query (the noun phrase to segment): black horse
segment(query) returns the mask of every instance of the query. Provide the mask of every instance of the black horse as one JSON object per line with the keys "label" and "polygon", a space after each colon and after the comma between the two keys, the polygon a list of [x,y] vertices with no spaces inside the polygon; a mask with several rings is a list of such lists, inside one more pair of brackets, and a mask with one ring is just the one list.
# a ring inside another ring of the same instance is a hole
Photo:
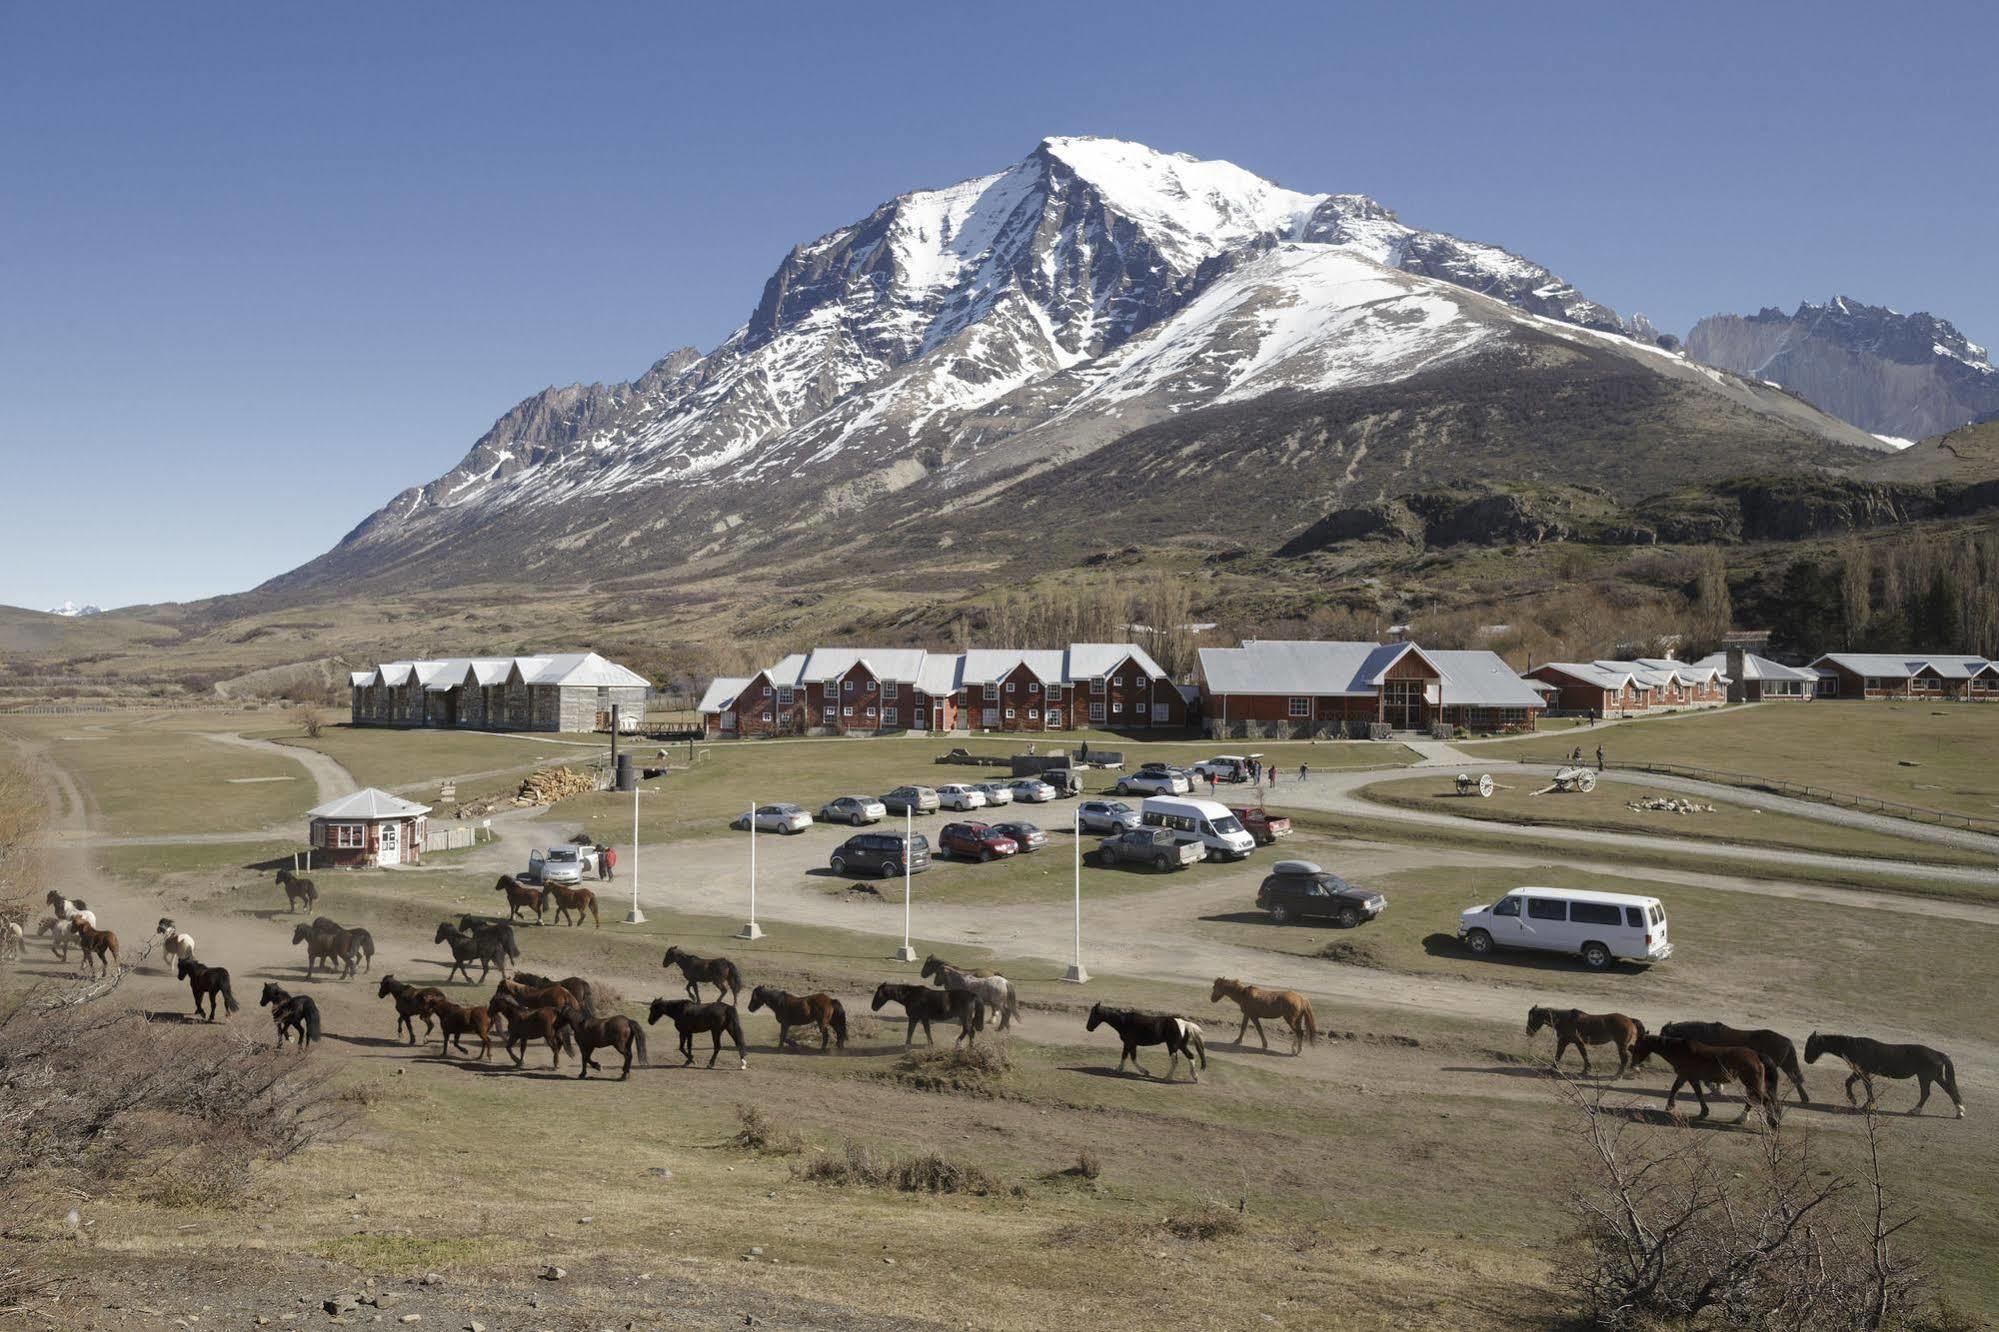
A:
{"label": "black horse", "polygon": [[622,1015],[584,1020],[566,1012],[560,1015],[559,1022],[571,1032],[579,1051],[581,1068],[577,1077],[586,1079],[592,1068],[602,1072],[602,1065],[591,1057],[594,1050],[609,1047],[623,1055],[622,1078],[628,1080],[634,1057],[642,1064],[648,1061],[644,1029],[631,1019]]}
{"label": "black horse", "polygon": [[874,993],[871,1008],[877,1012],[890,1002],[900,1003],[904,1007],[907,1020],[905,1047],[913,1045],[913,1035],[919,1024],[925,1032],[927,1043],[934,1045],[932,1021],[956,1021],[961,1029],[955,1044],[969,1042],[976,1044],[976,1035],[984,1026],[984,1005],[970,991],[938,989],[920,985],[882,982]]}
{"label": "black horse", "polygon": [[319,961],[344,964],[343,978],[352,978],[364,956],[370,963],[375,950],[371,934],[364,928],[348,929],[325,917],[317,917],[312,922],[295,926],[292,944],[306,943],[307,947],[308,977],[312,976]]}
{"label": "black horse", "polygon": [[286,1043],[291,1033],[296,1032],[302,1052],[311,1043],[318,1041],[321,1035],[320,1013],[314,1000],[306,995],[293,996],[273,982],[266,982],[260,998],[260,1006],[270,1007],[280,1044]]}
{"label": "black horse", "polygon": [[312,879],[295,876],[289,868],[280,868],[276,874],[276,882],[287,894],[287,910],[311,909],[318,901],[318,894]]}
{"label": "black horse", "polygon": [[586,1018],[595,1016],[594,1005],[594,992],[590,982],[580,976],[571,976],[558,981],[542,975],[516,971],[513,978],[518,983],[531,989],[544,989],[559,985],[576,997]]}
{"label": "black horse", "polygon": [[1918,1078],[1922,1090],[1917,1104],[1907,1113],[1920,1114],[1930,1094],[1932,1083],[1940,1085],[1953,1102],[1958,1120],[1966,1117],[1950,1057],[1935,1049],[1917,1044],[1887,1044],[1870,1038],[1844,1035],[1823,1035],[1815,1031],[1806,1040],[1805,1062],[1814,1064],[1822,1054],[1831,1054],[1844,1060],[1852,1071],[1846,1083],[1846,1094],[1850,1104],[1854,1103],[1854,1083],[1863,1082],[1868,1092],[1868,1106],[1873,1106],[1875,1095],[1871,1080],[1876,1076],[1899,1079]]}
{"label": "black horse", "polygon": [[1171,1081],[1179,1060],[1183,1055],[1188,1061],[1191,1081],[1198,1082],[1195,1061],[1198,1055],[1200,1067],[1206,1067],[1205,1050],[1201,1028],[1190,1020],[1176,1016],[1109,1007],[1097,1002],[1090,1011],[1085,1030],[1094,1031],[1101,1025],[1109,1025],[1120,1035],[1123,1045],[1118,1071],[1122,1072],[1127,1059],[1143,1076],[1153,1076],[1137,1061],[1138,1046],[1165,1045],[1171,1057],[1165,1080]]}
{"label": "black horse", "polygon": [[216,1021],[216,1001],[219,996],[229,1014],[239,1012],[239,1005],[233,994],[229,972],[223,967],[206,965],[184,956],[178,964],[177,977],[189,982],[193,996],[196,1016],[203,1016],[203,1000],[207,1001],[207,1021]]}
{"label": "black horse", "polygon": [[483,934],[499,937],[505,944],[510,957],[517,959],[519,955],[519,948],[512,924],[506,921],[471,915],[460,916],[458,927],[460,931],[477,936]]}
{"label": "black horse", "polygon": [[708,959],[695,956],[676,946],[670,946],[663,955],[662,966],[677,966],[683,975],[688,997],[700,1003],[700,985],[706,983],[716,986],[718,1000],[726,995],[733,1003],[743,990],[743,980],[735,963],[726,957]]}
{"label": "black horse", "polygon": [[703,1004],[688,1000],[670,1000],[655,997],[650,1006],[648,1025],[656,1024],[662,1017],[670,1017],[679,1033],[679,1048],[684,1057],[684,1066],[693,1062],[693,1037],[704,1031],[712,1036],[713,1052],[707,1066],[713,1069],[725,1034],[734,1042],[739,1058],[739,1068],[747,1069],[746,1045],[738,1011],[733,1004],[718,1001]]}
{"label": "black horse", "polygon": [[447,921],[439,923],[433,942],[446,944],[452,953],[453,961],[446,978],[447,983],[456,975],[462,972],[468,984],[473,982],[469,972],[470,963],[477,962],[483,967],[479,983],[485,981],[491,969],[498,967],[504,979],[508,974],[508,961],[519,957],[518,949],[509,947],[512,941],[511,927],[505,937],[495,933],[467,933]]}
{"label": "black horse", "polygon": [[1678,1021],[1665,1024],[1659,1034],[1715,1046],[1731,1046],[1751,1049],[1767,1057],[1792,1083],[1800,1104],[1811,1104],[1804,1082],[1795,1044],[1789,1037],[1771,1029],[1739,1029],[1717,1022]]}
{"label": "black horse", "polygon": [[393,997],[397,1013],[397,1034],[402,1034],[407,1028],[409,1043],[413,1045],[418,1041],[413,1027],[415,1019],[421,1017],[426,1025],[425,1038],[432,1034],[435,1024],[427,1006],[431,998],[443,998],[442,992],[432,987],[419,987],[400,981],[390,974],[383,977],[378,987],[378,997]]}

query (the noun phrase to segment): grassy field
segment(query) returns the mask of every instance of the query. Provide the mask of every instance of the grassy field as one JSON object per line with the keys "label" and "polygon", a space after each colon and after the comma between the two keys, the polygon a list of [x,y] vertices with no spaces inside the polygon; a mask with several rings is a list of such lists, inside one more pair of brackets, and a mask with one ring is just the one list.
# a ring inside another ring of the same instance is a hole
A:
{"label": "grassy field", "polygon": [[1814,700],[1803,704],[1776,703],[1697,716],[1664,717],[1549,738],[1497,742],[1475,748],[1479,755],[1546,762],[1562,761],[1578,742],[1589,752],[1600,742],[1611,767],[1627,762],[1673,763],[1817,785],[1834,791],[1987,818],[1999,818],[1999,784],[1993,777],[1989,756],[1999,750],[1999,709],[1982,705]]}
{"label": "grassy field", "polygon": [[440,780],[501,769],[526,768],[547,757],[585,757],[589,751],[535,737],[448,730],[394,730],[342,725],[327,725],[318,738],[310,738],[296,725],[250,732],[253,736],[319,751],[337,760],[363,785],[391,789],[434,784]]}
{"label": "grassy field", "polygon": [[1457,796],[1450,775],[1440,773],[1424,778],[1411,777],[1368,785],[1357,794],[1387,805],[1507,824],[1589,828],[1611,831],[1947,865],[1993,866],[1994,856],[1927,841],[1834,824],[1797,815],[1760,811],[1751,803],[1714,802],[1714,813],[1682,814],[1631,809],[1627,803],[1653,793],[1678,797],[1678,792],[1649,790],[1620,781],[1603,781],[1593,792],[1533,795],[1545,782],[1516,774],[1489,799]]}

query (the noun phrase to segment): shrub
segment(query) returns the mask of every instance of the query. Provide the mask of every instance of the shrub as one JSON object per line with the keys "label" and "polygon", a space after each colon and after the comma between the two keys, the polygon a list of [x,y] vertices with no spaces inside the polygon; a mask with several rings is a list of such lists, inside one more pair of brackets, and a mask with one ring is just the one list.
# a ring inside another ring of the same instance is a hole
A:
{"label": "shrub", "polygon": [[821,1156],[794,1170],[801,1180],[837,1186],[879,1188],[910,1192],[988,1196],[1023,1192],[1017,1187],[1010,1189],[997,1178],[976,1165],[950,1160],[932,1152],[904,1158],[875,1149],[849,1138],[840,1156]]}
{"label": "shrub", "polygon": [[1162,1224],[1162,1229],[1177,1238],[1193,1241],[1210,1241],[1233,1237],[1241,1233],[1244,1227],[1242,1213],[1214,1204],[1209,1204],[1190,1212],[1169,1214]]}
{"label": "shrub", "polygon": [[1086,1148],[1079,1152],[1074,1173],[1085,1179],[1094,1181],[1100,1177],[1102,1168],[1100,1160],[1093,1152]]}
{"label": "shrub", "polygon": [[878,1075],[884,1079],[918,1090],[991,1097],[1002,1096],[1013,1074],[1013,1064],[1007,1042],[1002,1039],[991,1039],[983,1043],[942,1049],[922,1049],[906,1054],[890,1069]]}
{"label": "shrub", "polygon": [[802,1140],[795,1134],[781,1130],[755,1105],[746,1103],[738,1106],[739,1129],[732,1141],[739,1149],[759,1154],[794,1155],[803,1150]]}

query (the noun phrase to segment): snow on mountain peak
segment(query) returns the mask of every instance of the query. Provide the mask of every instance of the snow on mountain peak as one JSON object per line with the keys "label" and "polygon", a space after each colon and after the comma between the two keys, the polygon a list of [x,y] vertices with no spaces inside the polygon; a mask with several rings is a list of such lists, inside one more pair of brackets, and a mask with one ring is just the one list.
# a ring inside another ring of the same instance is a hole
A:
{"label": "snow on mountain peak", "polygon": [[1067,168],[1098,191],[1109,206],[1143,228],[1154,231],[1169,247],[1207,254],[1264,235],[1289,238],[1297,234],[1310,214],[1326,196],[1293,192],[1228,161],[1198,159],[1183,153],[1165,154],[1142,144],[1116,139],[1081,136],[1045,138],[1037,151]]}

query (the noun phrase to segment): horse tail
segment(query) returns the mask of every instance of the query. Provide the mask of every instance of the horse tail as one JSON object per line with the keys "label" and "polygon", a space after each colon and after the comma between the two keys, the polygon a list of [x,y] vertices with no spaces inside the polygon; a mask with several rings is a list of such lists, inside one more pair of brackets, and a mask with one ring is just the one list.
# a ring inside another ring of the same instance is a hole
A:
{"label": "horse tail", "polygon": [[1200,1065],[1204,1070],[1207,1066],[1202,1028],[1190,1020],[1182,1019],[1183,1026],[1188,1044],[1199,1058]]}
{"label": "horse tail", "polygon": [[597,900],[594,892],[586,892],[586,902],[592,918],[594,927],[601,928],[601,919],[599,915]]}
{"label": "horse tail", "polygon": [[1953,1062],[1949,1056],[1940,1051],[1935,1051],[1939,1064],[1939,1081],[1946,1093],[1950,1095],[1954,1103],[1959,1105],[1961,1115],[1961,1101],[1957,1087]]}
{"label": "horse tail", "polygon": [[843,1049],[846,1043],[848,1032],[846,1014],[843,1004],[837,999],[832,1001],[830,1022],[835,1034],[837,1047]]}
{"label": "horse tail", "polygon": [[226,969],[216,968],[212,974],[216,977],[219,983],[219,988],[224,1000],[226,1011],[233,1014],[239,1012],[239,1005],[231,987],[229,974]]}
{"label": "horse tail", "polygon": [[629,1030],[631,1031],[638,1062],[642,1064],[649,1064],[645,1033],[643,1027],[636,1023],[629,1023]]}
{"label": "horse tail", "polygon": [[742,1025],[738,1011],[733,1005],[728,1005],[726,1019],[726,1031],[736,1047],[740,1055],[743,1050],[745,1042]]}
{"label": "horse tail", "polygon": [[1003,1016],[1009,1025],[1020,1020],[1019,1011],[1017,1003],[1017,990],[1009,980],[1005,984],[1005,994]]}
{"label": "horse tail", "polygon": [[1646,1026],[1640,1019],[1631,1019],[1637,1039],[1645,1039],[1649,1034]]}
{"label": "horse tail", "polygon": [[732,995],[740,995],[743,985],[742,979],[739,969],[732,960],[724,959],[724,978]]}
{"label": "horse tail", "polygon": [[1309,1000],[1301,998],[1301,1004],[1302,1010],[1300,1016],[1302,1027],[1309,1043],[1316,1044],[1318,1037],[1314,1010]]}
{"label": "horse tail", "polygon": [[317,1004],[308,997],[303,1007],[303,1016],[306,1042],[310,1043],[319,1041],[321,1034],[321,1017]]}
{"label": "horse tail", "polygon": [[353,931],[359,948],[369,965],[367,969],[371,970],[372,957],[375,953],[375,945],[370,932],[364,928]]}

